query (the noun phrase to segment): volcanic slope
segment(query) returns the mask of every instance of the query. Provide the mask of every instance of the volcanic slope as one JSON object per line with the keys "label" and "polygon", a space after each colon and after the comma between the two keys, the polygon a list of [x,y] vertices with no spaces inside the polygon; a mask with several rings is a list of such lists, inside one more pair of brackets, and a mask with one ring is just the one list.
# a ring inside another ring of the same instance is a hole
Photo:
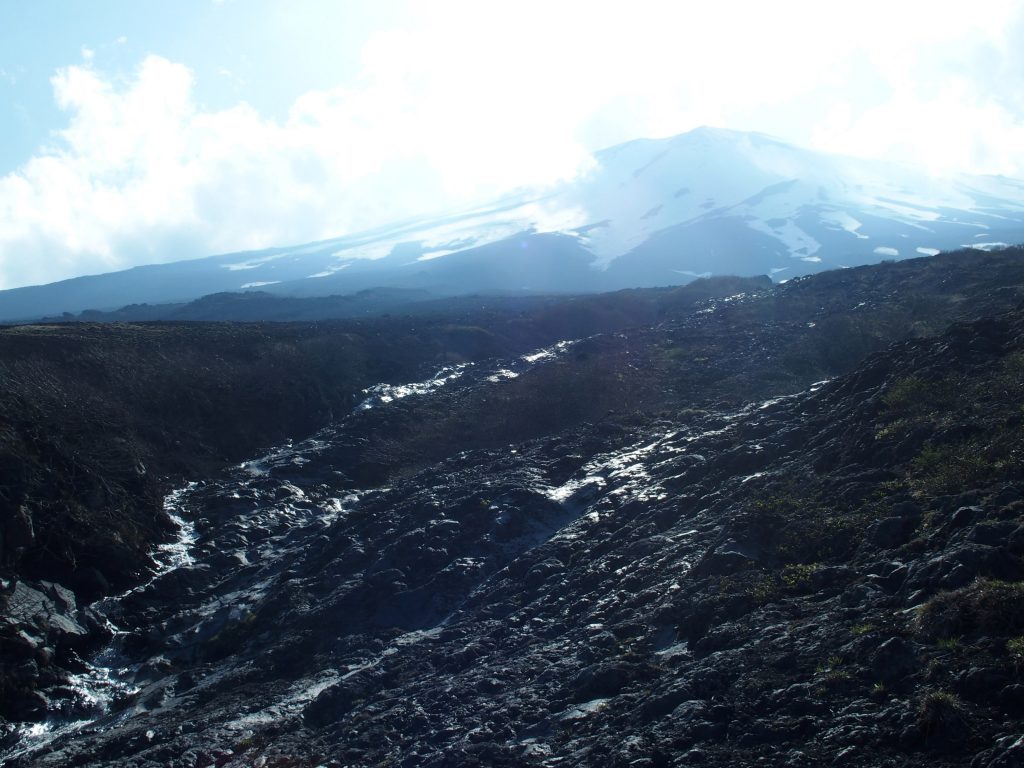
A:
{"label": "volcanic slope", "polygon": [[[979,271],[947,258],[811,277],[769,292],[730,297],[656,325],[553,345],[526,355],[457,366],[413,385],[372,387],[350,415],[314,436],[170,495],[167,508],[184,521],[181,552],[152,583],[95,607],[120,629],[106,658],[94,659],[77,683],[104,697],[92,721],[64,734],[30,733],[9,754],[11,765],[548,765],[831,764],[839,756],[850,765],[1013,765],[1018,761],[1024,686],[1019,670],[1024,622],[1023,495],[1024,308],[990,312],[1019,302],[1019,255],[1003,254]],[[851,372],[821,382],[896,335],[921,335],[872,354]],[[895,289],[897,273],[923,288],[913,301]],[[952,313],[993,315],[940,330]],[[103,675],[118,677],[122,689],[95,685]]]}
{"label": "volcanic slope", "polygon": [[[923,168],[833,155],[796,147],[764,135],[704,127],[670,138],[632,141],[595,153],[590,171],[554,186],[522,190],[496,203],[450,215],[403,222],[320,242],[147,266],[0,292],[0,320],[24,320],[82,310],[114,310],[130,302],[123,319],[211,319],[210,312],[247,313],[254,307],[245,300],[167,307],[214,293],[259,290],[285,297],[330,297],[319,308],[352,316],[386,304],[473,293],[569,293],[671,285],[702,275],[771,275],[788,278],[828,269],[965,247],[993,250],[1024,239],[1024,181],[997,176],[957,176],[943,179]],[[298,308],[286,301],[262,302],[264,313],[291,312]]]}

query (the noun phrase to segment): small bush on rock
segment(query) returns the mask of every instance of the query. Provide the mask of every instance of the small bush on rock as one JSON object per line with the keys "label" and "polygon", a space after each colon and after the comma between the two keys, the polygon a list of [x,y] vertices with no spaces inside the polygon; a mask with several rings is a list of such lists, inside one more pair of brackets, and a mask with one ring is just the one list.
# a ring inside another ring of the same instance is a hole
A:
{"label": "small bush on rock", "polygon": [[937,638],[950,638],[979,633],[1014,634],[1024,631],[1024,583],[1002,581],[990,579],[977,579],[972,584],[956,590],[941,592],[920,607],[917,618],[918,629],[925,635]]}
{"label": "small bush on rock", "polygon": [[1006,648],[1007,652],[1016,667],[1024,666],[1024,636],[1018,636],[1009,639],[1006,643]]}
{"label": "small bush on rock", "polygon": [[957,696],[944,691],[931,691],[922,698],[918,707],[917,729],[921,737],[927,742],[936,739],[945,740],[958,740],[967,730],[964,706]]}

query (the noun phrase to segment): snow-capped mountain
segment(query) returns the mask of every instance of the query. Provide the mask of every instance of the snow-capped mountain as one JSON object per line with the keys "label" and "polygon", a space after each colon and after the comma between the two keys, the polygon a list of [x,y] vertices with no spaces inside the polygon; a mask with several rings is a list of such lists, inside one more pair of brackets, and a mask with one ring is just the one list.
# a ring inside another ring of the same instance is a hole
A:
{"label": "snow-capped mountain", "polygon": [[259,290],[291,296],[346,294],[373,287],[415,288],[438,296],[491,291],[571,292],[676,284],[707,274],[770,275],[779,280],[824,269],[923,255],[966,246],[987,249],[1024,241],[1024,182],[1003,177],[962,175],[942,179],[914,166],[836,156],[799,148],[764,135],[703,127],[669,139],[632,141],[597,153],[593,167],[574,181],[552,189],[523,191],[495,204],[444,217],[407,221],[370,231],[302,246],[203,258],[0,292],[0,320],[93,309],[110,309],[133,303],[187,301],[213,292]]}
{"label": "snow-capped mountain", "polygon": [[959,176],[940,180],[919,167],[830,155],[794,147],[764,135],[703,128],[667,140],[631,142],[599,153],[597,173],[573,186],[583,208],[609,223],[586,233],[589,247],[612,272],[639,273],[655,284],[672,273],[767,273],[783,278],[821,269],[920,255],[967,246],[995,248],[1000,241],[1014,242],[1024,235],[1024,182],[997,177]]}

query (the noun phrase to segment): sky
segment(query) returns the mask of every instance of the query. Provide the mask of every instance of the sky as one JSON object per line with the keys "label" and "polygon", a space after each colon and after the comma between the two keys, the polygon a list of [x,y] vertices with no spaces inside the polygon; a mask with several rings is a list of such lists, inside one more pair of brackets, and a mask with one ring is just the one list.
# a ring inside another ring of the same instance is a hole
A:
{"label": "sky", "polygon": [[550,0],[174,0],[0,0],[0,290],[152,263],[336,237],[404,218],[460,210],[528,185],[542,187],[588,172],[598,149],[639,137],[668,137],[702,125],[763,132],[817,150],[924,164],[935,173],[995,173],[1024,178],[1024,3],[1019,0],[911,0],[847,3],[795,0],[652,1]]}

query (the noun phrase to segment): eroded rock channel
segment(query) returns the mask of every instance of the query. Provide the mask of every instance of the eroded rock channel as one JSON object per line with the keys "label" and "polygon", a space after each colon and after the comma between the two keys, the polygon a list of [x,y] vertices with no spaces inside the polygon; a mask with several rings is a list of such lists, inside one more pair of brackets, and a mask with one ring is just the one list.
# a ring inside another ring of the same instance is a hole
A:
{"label": "eroded rock channel", "polygon": [[[1024,753],[1024,483],[1024,308],[893,345],[843,374],[767,398],[780,380],[758,381],[782,348],[783,333],[742,336],[733,356],[675,381],[663,375],[654,382],[676,406],[632,415],[603,402],[573,420],[537,405],[536,394],[573,388],[568,371],[596,365],[611,378],[664,363],[666,340],[712,328],[718,308],[683,322],[578,340],[515,357],[446,367],[419,383],[371,387],[349,415],[305,441],[291,443],[171,494],[166,503],[179,534],[156,555],[161,567],[148,583],[79,611],[60,587],[21,589],[17,604],[57,616],[56,628],[73,636],[87,620],[108,627],[104,649],[82,649],[79,671],[50,720],[9,733],[3,753],[10,766],[400,766],[967,765],[989,768],[1019,764]],[[677,394],[699,380],[703,399]],[[741,296],[726,311],[749,312]],[[578,398],[599,396],[577,386]]]}

